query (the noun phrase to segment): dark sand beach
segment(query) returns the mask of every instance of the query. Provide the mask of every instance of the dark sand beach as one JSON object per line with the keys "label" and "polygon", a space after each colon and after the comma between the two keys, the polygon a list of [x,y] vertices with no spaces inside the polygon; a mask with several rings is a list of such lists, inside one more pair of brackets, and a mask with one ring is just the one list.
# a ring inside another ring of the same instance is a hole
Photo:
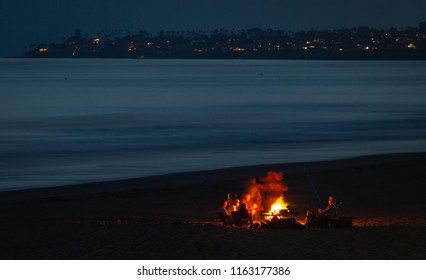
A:
{"label": "dark sand beach", "polygon": [[[0,259],[271,259],[426,259],[426,153],[412,153],[371,156],[351,159],[308,163],[266,165],[174,174],[136,179],[49,188],[44,188],[0,193]],[[306,210],[326,206],[328,195],[333,195],[343,202],[338,215],[353,217],[353,228],[289,229],[252,229],[222,226],[216,215],[217,204],[230,192],[242,194],[248,179],[263,176],[270,170],[282,172],[288,187],[287,200],[299,208],[298,220],[303,221]]]}

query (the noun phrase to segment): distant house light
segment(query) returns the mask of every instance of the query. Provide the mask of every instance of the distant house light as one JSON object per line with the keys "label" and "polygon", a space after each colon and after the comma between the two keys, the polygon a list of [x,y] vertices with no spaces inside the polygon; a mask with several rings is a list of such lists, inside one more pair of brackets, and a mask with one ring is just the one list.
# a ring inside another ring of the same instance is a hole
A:
{"label": "distant house light", "polygon": [[137,50],[137,48],[133,41],[131,41],[128,45],[128,50],[129,52]]}
{"label": "distant house light", "polygon": [[407,48],[412,49],[416,49],[417,48],[414,44],[410,43],[407,47]]}
{"label": "distant house light", "polygon": [[101,39],[97,37],[98,38],[94,38],[92,41],[93,44],[99,44],[101,41]]}
{"label": "distant house light", "polygon": [[41,53],[43,53],[48,51],[48,48],[46,47],[42,47],[37,50]]}
{"label": "distant house light", "polygon": [[234,52],[243,52],[246,50],[244,48],[236,47],[231,50]]}

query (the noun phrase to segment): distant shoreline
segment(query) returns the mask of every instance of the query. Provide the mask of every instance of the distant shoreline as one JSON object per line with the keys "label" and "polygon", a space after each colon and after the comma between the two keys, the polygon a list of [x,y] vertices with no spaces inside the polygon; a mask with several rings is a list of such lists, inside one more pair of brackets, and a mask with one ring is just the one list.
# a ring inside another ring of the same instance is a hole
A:
{"label": "distant shoreline", "polygon": [[153,34],[142,30],[137,33],[124,35],[110,34],[105,34],[97,36],[82,35],[81,29],[76,29],[73,34],[60,43],[56,43],[32,45],[30,50],[21,57],[55,58],[128,58],[165,59],[284,59],[307,60],[426,60],[426,22],[422,22],[416,27],[409,27],[402,29],[391,28],[386,30],[362,26],[335,30],[314,30],[294,32],[285,30],[280,30],[253,28],[242,30],[231,30],[219,29],[211,31],[163,31]]}
{"label": "distant shoreline", "polygon": [[277,59],[271,58],[160,58],[140,58],[106,57],[99,58],[95,57],[81,57],[77,58],[69,57],[30,57],[18,56],[16,57],[0,57],[0,59],[14,59],[47,60],[51,59],[54,60],[64,59],[71,60],[76,60],[80,59],[85,60],[207,60],[256,60],[275,61],[279,60],[284,61],[426,61],[426,57],[418,58],[333,58],[275,58]]}

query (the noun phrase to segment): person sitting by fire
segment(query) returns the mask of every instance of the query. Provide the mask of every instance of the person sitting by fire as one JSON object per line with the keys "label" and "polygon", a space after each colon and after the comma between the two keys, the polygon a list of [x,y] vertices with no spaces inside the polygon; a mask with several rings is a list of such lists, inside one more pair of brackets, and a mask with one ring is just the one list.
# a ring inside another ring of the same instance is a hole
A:
{"label": "person sitting by fire", "polygon": [[312,210],[308,210],[306,214],[305,225],[305,226],[309,227],[314,226],[314,227],[319,226],[319,227],[324,226],[329,226],[330,224],[330,220],[336,218],[337,216],[337,211],[338,205],[339,207],[341,203],[337,203],[335,198],[331,196],[330,196],[328,200],[328,205],[323,209],[321,209],[321,208],[316,211]]}
{"label": "person sitting by fire", "polygon": [[229,193],[227,197],[228,197],[228,204],[227,209],[228,213],[231,213],[238,210],[240,205],[240,200],[238,199],[236,194]]}
{"label": "person sitting by fire", "polygon": [[228,204],[228,200],[225,199],[221,201],[218,210],[217,208],[217,213],[222,222],[224,226],[232,225],[233,223],[232,217],[230,213],[228,212],[227,208]]}
{"label": "person sitting by fire", "polygon": [[243,226],[250,225],[252,224],[252,220],[246,207],[246,204],[242,203],[240,206],[240,208],[238,210],[231,213],[234,224],[234,225],[239,226]]}
{"label": "person sitting by fire", "polygon": [[328,200],[328,205],[323,209],[318,209],[318,215],[324,217],[331,219],[337,217],[337,209],[338,205],[334,197],[330,196]]}
{"label": "person sitting by fire", "polygon": [[258,209],[259,211],[257,204],[251,199],[251,195],[247,193],[246,193],[242,195],[242,198],[241,203],[244,203],[246,206],[248,212],[252,220],[256,220],[254,219],[257,218],[258,214]]}
{"label": "person sitting by fire", "polygon": [[251,199],[251,195],[247,193],[246,193],[242,195],[241,199],[241,203],[245,204],[246,206],[246,208],[250,215],[252,215],[252,211],[254,209],[252,209],[253,207]]}

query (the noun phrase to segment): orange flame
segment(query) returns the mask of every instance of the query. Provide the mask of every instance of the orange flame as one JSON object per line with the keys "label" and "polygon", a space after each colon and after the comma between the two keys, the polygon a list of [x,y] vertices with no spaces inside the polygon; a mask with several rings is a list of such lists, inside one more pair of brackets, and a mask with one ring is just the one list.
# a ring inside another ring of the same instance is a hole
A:
{"label": "orange flame", "polygon": [[284,199],[283,193],[287,191],[288,187],[284,181],[284,175],[280,172],[273,171],[269,171],[265,177],[260,177],[258,181],[255,177],[251,179],[247,182],[246,190],[242,198],[242,203],[246,204],[247,209],[254,219],[261,219],[260,214],[264,209],[269,206],[272,201],[274,201],[271,207],[269,212],[273,215],[279,214],[280,210],[287,209],[288,202],[287,204]]}
{"label": "orange flame", "polygon": [[288,203],[284,201],[284,197],[282,196],[280,196],[272,205],[270,211],[271,214],[277,214],[281,211],[280,210],[288,209],[287,208]]}

